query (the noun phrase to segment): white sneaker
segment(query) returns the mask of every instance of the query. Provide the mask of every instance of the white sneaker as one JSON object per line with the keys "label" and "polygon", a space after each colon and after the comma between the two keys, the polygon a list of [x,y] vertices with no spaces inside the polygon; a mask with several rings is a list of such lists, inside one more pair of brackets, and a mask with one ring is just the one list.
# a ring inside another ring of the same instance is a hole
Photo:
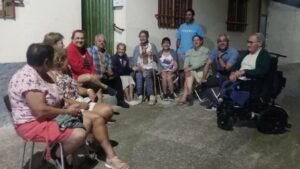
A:
{"label": "white sneaker", "polygon": [[139,96],[138,96],[137,100],[138,104],[143,102],[143,96],[141,95]]}
{"label": "white sneaker", "polygon": [[139,104],[139,102],[135,100],[131,100],[133,101],[126,101],[130,106],[134,106],[138,104]]}
{"label": "white sneaker", "polygon": [[154,105],[156,100],[154,95],[150,95],[149,103],[150,105]]}

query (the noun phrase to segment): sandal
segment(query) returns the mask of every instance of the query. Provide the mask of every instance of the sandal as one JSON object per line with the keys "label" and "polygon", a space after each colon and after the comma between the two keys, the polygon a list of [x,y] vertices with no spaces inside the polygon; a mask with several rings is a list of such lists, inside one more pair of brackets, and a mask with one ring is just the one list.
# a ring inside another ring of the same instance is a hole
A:
{"label": "sandal", "polygon": [[109,168],[110,169],[129,169],[129,167],[126,163],[122,161],[116,156],[112,157],[114,158],[108,159],[106,160],[105,167]]}

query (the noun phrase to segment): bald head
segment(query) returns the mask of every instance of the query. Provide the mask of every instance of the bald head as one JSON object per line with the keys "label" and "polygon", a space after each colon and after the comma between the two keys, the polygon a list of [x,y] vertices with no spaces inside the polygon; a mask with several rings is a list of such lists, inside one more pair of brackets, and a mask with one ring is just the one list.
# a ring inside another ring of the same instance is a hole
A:
{"label": "bald head", "polygon": [[106,41],[104,34],[97,34],[95,37],[95,44],[98,48],[99,49],[105,49]]}

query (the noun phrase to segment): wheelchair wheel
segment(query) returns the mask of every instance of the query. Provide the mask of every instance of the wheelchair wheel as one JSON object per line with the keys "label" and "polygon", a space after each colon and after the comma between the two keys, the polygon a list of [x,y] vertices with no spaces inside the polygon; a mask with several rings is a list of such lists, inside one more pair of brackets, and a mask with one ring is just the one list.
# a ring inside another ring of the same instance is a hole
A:
{"label": "wheelchair wheel", "polygon": [[217,124],[219,128],[226,130],[233,130],[233,126],[234,126],[236,120],[233,113],[228,108],[223,102],[218,108],[217,113]]}
{"label": "wheelchair wheel", "polygon": [[257,125],[257,129],[261,132],[267,134],[279,134],[285,132],[288,127],[289,129],[290,125],[288,123],[287,118],[288,120],[288,115],[286,111],[280,107],[278,106],[270,106],[270,107],[261,112],[259,119],[258,117]]}
{"label": "wheelchair wheel", "polygon": [[217,118],[217,123],[219,128],[226,130],[233,130],[234,120],[235,119],[231,116],[229,116],[225,113],[220,113]]}

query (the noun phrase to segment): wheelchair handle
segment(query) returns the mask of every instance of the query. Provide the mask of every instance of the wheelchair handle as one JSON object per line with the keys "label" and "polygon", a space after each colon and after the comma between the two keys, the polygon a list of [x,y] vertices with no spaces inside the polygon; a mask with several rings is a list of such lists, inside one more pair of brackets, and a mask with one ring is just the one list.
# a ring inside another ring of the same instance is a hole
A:
{"label": "wheelchair handle", "polygon": [[276,53],[272,52],[269,53],[276,58],[283,57],[281,58],[286,58],[287,56]]}

